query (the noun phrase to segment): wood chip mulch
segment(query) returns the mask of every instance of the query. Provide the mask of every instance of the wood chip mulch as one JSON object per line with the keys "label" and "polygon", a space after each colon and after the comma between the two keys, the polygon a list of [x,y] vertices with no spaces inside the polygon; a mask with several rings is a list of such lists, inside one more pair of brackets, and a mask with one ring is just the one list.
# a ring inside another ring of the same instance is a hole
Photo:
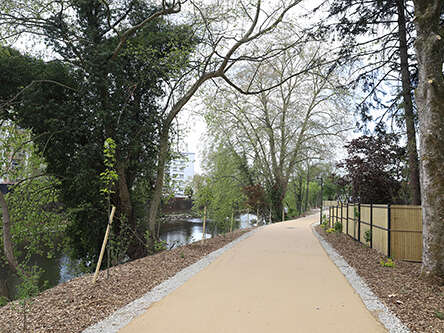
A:
{"label": "wood chip mulch", "polygon": [[316,229],[319,234],[332,245],[335,249],[358,273],[372,290],[389,309],[413,332],[444,333],[444,285],[429,282],[420,278],[421,264],[397,260],[394,267],[382,267],[379,261],[387,259],[385,256],[344,234],[334,233],[328,234],[317,225]]}
{"label": "wood chip mulch", "polygon": [[[26,332],[42,332],[79,332],[107,317],[115,311],[143,295],[184,268],[196,262],[206,255],[222,247],[251,229],[243,229],[224,236],[218,236],[207,240],[203,246],[198,242],[170,250],[110,268],[110,278],[106,280],[106,271],[101,272],[95,285],[91,285],[92,275],[90,274],[74,279],[45,291],[33,299],[26,316]],[[16,302],[12,302],[0,308],[0,333],[23,332],[23,314]]]}

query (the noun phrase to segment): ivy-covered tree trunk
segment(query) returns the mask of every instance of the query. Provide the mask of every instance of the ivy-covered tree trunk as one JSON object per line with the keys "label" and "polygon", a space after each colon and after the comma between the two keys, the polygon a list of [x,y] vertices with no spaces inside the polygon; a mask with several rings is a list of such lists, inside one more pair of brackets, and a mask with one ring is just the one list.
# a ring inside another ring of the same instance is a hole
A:
{"label": "ivy-covered tree trunk", "polygon": [[150,233],[150,239],[147,239],[147,243],[148,251],[152,252],[154,248],[154,242],[156,235],[156,225],[158,210],[160,206],[164,181],[165,173],[165,168],[168,157],[169,144],[168,137],[168,130],[164,130],[162,133],[159,144],[159,149],[157,169],[157,174],[156,179],[155,186],[152,197],[150,203],[148,215],[148,229]]}
{"label": "ivy-covered tree trunk", "polygon": [[10,295],[9,296],[9,291],[7,283],[8,282],[4,279],[0,279],[0,298],[3,297],[9,299]]}
{"label": "ivy-covered tree trunk", "polygon": [[10,219],[8,206],[4,196],[0,190],[0,206],[2,211],[3,227],[3,242],[5,255],[9,265],[11,269],[15,272],[18,270],[18,263],[14,255],[10,227]]}
{"label": "ivy-covered tree trunk", "polygon": [[304,212],[306,212],[308,210],[309,206],[309,192],[310,174],[310,167],[311,166],[307,165],[307,170],[306,185],[305,202],[304,208]]}
{"label": "ivy-covered tree trunk", "polygon": [[[136,222],[132,203],[131,199],[130,188],[131,184],[128,184],[127,175],[127,170],[124,165],[124,163],[118,163],[117,169],[118,177],[118,212],[122,218],[120,219],[120,223],[127,223],[131,230],[136,231]],[[145,250],[141,245],[137,238],[133,238],[129,244],[127,252],[130,258],[134,259],[142,257],[147,254]],[[123,228],[120,224],[118,228]]]}
{"label": "ivy-covered tree trunk", "polygon": [[299,177],[298,200],[298,206],[297,204],[298,210],[298,214],[301,215],[302,213],[302,206],[303,196],[302,192],[303,188],[303,178],[301,174]]}
{"label": "ivy-covered tree trunk", "polygon": [[273,217],[273,221],[282,221],[283,204],[283,200],[284,200],[287,188],[287,182],[279,177],[276,178],[272,188],[271,193],[271,197]]}
{"label": "ivy-covered tree trunk", "polygon": [[422,272],[424,277],[444,279],[444,175],[443,171],[444,161],[444,76],[442,71],[444,59],[444,27],[440,21],[440,16],[443,12],[444,2],[440,0],[415,0],[415,21],[417,36],[417,40],[415,45],[418,59],[419,75],[418,87],[416,91],[416,99],[418,107],[420,130],[420,159],[423,226],[423,257]]}
{"label": "ivy-covered tree trunk", "polygon": [[404,113],[406,126],[407,138],[408,163],[409,169],[409,185],[411,196],[411,203],[414,205],[421,205],[419,171],[419,164],[416,143],[415,114],[414,116],[412,97],[411,94],[412,89],[409,68],[407,46],[407,38],[404,0],[397,0],[398,20],[399,41],[400,45],[400,59],[401,73],[402,89],[404,104]]}

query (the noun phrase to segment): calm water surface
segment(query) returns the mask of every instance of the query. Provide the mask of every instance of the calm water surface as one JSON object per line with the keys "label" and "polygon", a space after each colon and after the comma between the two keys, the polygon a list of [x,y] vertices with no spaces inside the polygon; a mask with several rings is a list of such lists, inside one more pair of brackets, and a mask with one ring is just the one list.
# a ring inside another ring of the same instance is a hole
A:
{"label": "calm water surface", "polygon": [[[33,265],[37,265],[44,270],[41,280],[48,281],[48,285],[52,287],[69,280],[82,274],[80,270],[78,261],[70,258],[65,254],[62,253],[50,260],[44,257],[36,256],[32,258]],[[174,247],[184,245],[203,239],[203,223],[201,219],[197,218],[192,218],[181,221],[177,221],[172,224],[165,224],[161,226],[160,233],[160,238],[166,242],[169,249]],[[0,270],[0,280],[7,281],[10,297],[16,296],[16,287],[19,282],[18,278],[14,275],[7,275],[6,271]],[[249,215],[245,214],[238,217],[238,227],[241,229],[251,227],[250,221],[256,219],[256,216],[251,214]],[[211,226],[207,223],[206,234],[206,238],[211,238]]]}
{"label": "calm water surface", "polygon": [[[166,224],[161,226],[160,238],[166,242],[169,249],[170,248],[187,244],[197,241],[201,240],[203,237],[203,221],[199,218],[193,218],[170,224]],[[256,219],[256,216],[251,214],[250,215],[244,214],[237,219],[239,224],[240,229],[246,228],[250,226],[249,221]],[[211,225],[207,223],[206,230],[206,238],[211,238]]]}

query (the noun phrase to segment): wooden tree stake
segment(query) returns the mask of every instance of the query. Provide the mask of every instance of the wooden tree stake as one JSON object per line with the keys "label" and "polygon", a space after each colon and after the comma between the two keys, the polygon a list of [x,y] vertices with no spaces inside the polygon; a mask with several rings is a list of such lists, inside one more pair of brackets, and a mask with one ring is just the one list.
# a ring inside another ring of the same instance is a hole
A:
{"label": "wooden tree stake", "polygon": [[204,244],[205,243],[206,233],[206,222],[207,208],[208,207],[204,206],[204,212],[203,229],[203,235],[202,239],[201,244]]}
{"label": "wooden tree stake", "polygon": [[107,227],[105,235],[100,254],[96,268],[92,282],[93,284],[96,282],[102,261],[107,242],[109,236],[110,228],[112,223],[116,208],[117,207],[113,206],[112,209],[111,213],[109,217],[109,221]]}

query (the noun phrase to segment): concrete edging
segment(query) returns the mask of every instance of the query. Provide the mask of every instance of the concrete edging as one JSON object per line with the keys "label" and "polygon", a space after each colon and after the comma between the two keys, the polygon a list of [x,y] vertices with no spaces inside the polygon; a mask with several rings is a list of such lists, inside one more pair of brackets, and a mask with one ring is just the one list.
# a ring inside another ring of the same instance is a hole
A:
{"label": "concrete edging", "polygon": [[371,290],[357,273],[346,261],[313,227],[320,224],[317,222],[312,225],[312,230],[331,259],[348,281],[356,292],[358,293],[367,309],[376,315],[378,319],[390,333],[410,333],[410,331],[399,319],[399,318],[388,309]]}
{"label": "concrete edging", "polygon": [[259,227],[242,235],[218,250],[212,252],[193,264],[185,268],[172,277],[158,285],[141,297],[135,300],[114,312],[113,314],[101,321],[85,329],[82,333],[113,333],[117,332],[137,316],[146,311],[152,303],[157,302],[181,286],[194,275],[198,273],[225,252],[239,242],[249,237],[263,227]]}

